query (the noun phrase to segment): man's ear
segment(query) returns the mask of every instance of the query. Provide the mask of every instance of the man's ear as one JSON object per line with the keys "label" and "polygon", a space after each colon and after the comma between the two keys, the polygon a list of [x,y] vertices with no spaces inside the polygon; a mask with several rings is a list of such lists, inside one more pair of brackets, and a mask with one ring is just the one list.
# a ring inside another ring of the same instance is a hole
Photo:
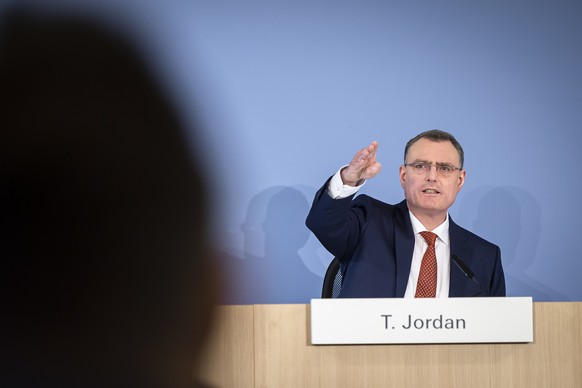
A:
{"label": "man's ear", "polygon": [[466,171],[465,170],[461,170],[459,177],[458,186],[458,192],[460,191],[465,182],[466,175]]}
{"label": "man's ear", "polygon": [[406,177],[406,167],[403,165],[401,165],[399,171],[400,182],[403,189],[404,189],[405,185]]}

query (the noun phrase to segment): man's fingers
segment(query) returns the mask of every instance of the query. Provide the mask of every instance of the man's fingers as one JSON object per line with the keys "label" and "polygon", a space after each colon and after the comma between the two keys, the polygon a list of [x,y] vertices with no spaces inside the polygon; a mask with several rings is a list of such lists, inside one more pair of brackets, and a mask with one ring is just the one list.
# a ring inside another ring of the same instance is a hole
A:
{"label": "man's fingers", "polygon": [[378,142],[374,140],[371,144],[359,150],[354,156],[347,168],[343,169],[341,173],[342,181],[346,184],[353,186],[357,185],[360,180],[375,177],[381,171],[381,165],[376,160],[376,153],[378,146]]}
{"label": "man's fingers", "polygon": [[377,141],[373,141],[370,145],[361,149],[356,155],[355,160],[375,160],[378,145]]}
{"label": "man's fingers", "polygon": [[354,158],[354,160],[367,160],[365,161],[371,160],[375,160],[376,153],[377,147],[377,142],[374,142],[368,146],[363,148],[359,151],[358,152]]}
{"label": "man's fingers", "polygon": [[365,174],[368,179],[373,177],[379,174],[382,168],[381,164],[377,162],[366,168],[365,173]]}
{"label": "man's fingers", "polygon": [[353,157],[352,164],[356,165],[359,164],[363,164],[368,159],[369,153],[368,149],[366,148],[365,148],[361,150]]}
{"label": "man's fingers", "polygon": [[381,165],[376,160],[376,153],[378,146],[377,141],[373,141],[370,145],[359,150],[351,161],[346,173],[353,177],[357,177],[359,179],[368,176],[372,177],[378,174],[381,169]]}
{"label": "man's fingers", "polygon": [[378,147],[378,143],[377,141],[373,141],[368,147],[369,157],[370,158],[375,160],[376,154]]}

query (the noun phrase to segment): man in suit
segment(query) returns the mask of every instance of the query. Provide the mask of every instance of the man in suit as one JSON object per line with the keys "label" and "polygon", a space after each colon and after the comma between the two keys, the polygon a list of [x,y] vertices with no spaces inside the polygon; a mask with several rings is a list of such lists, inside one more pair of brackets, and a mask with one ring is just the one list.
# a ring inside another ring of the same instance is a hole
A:
{"label": "man in suit", "polygon": [[437,129],[420,133],[406,144],[403,163],[399,171],[400,182],[404,190],[405,200],[395,205],[387,204],[366,195],[354,196],[365,181],[374,177],[382,170],[376,159],[378,143],[374,142],[356,153],[349,165],[340,169],[317,193],[306,222],[308,227],[326,248],[340,261],[343,280],[339,297],[442,297],[505,296],[505,283],[499,247],[455,224],[447,212],[464,184],[466,172],[463,168],[464,156],[462,147],[451,134]]}

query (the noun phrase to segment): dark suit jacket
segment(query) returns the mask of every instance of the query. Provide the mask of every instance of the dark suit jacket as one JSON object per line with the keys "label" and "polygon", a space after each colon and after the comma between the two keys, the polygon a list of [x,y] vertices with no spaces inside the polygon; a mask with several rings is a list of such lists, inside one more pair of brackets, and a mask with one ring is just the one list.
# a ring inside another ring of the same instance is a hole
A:
{"label": "dark suit jacket", "polygon": [[[414,247],[414,235],[406,200],[396,205],[387,204],[365,195],[334,200],[327,193],[327,183],[317,193],[306,222],[307,227],[312,231],[327,250],[340,260],[343,279],[340,297],[366,298],[381,297],[403,297],[407,286]],[[450,254],[460,257],[474,273],[475,278],[479,284],[468,278],[456,264],[451,261],[449,297],[490,296],[505,296],[505,283],[499,247],[460,227],[449,216]]]}

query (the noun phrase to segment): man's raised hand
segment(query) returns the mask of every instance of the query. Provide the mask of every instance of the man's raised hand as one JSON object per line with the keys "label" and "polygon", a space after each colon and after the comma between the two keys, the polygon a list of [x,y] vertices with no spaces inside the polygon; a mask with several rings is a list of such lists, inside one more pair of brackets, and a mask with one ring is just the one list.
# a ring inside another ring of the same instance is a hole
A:
{"label": "man's raised hand", "polygon": [[382,167],[380,163],[376,161],[376,154],[378,147],[378,141],[373,141],[370,145],[358,151],[348,166],[342,169],[341,176],[343,183],[350,186],[358,186],[362,184],[364,180],[370,179],[376,176],[380,172]]}

